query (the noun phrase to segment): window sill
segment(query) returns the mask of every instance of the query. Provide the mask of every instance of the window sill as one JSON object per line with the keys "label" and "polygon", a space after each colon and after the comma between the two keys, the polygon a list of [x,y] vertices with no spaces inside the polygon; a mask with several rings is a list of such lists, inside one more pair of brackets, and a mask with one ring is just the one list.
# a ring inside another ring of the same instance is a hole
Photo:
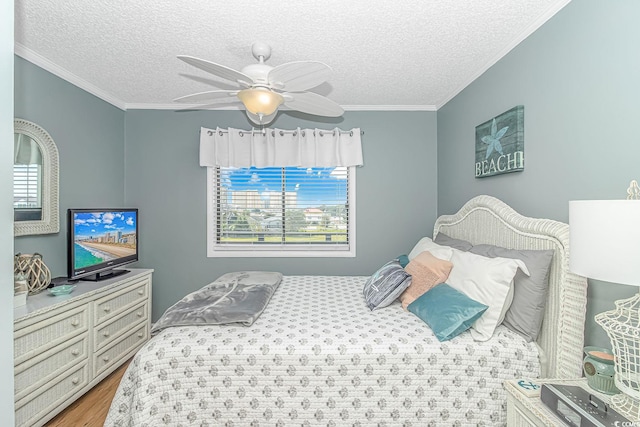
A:
{"label": "window sill", "polygon": [[337,249],[322,250],[312,249],[307,250],[295,249],[284,250],[274,249],[258,249],[236,248],[208,249],[207,257],[226,257],[228,258],[232,257],[255,258],[262,257],[299,258],[303,257],[316,258],[347,258],[356,256],[355,248],[347,250]]}

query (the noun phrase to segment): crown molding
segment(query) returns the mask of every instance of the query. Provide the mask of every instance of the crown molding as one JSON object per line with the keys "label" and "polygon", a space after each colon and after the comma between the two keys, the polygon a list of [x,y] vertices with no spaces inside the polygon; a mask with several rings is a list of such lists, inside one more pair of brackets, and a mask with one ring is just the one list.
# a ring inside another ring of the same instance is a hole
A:
{"label": "crown molding", "polygon": [[126,110],[126,105],[123,101],[72,73],[69,71],[21,44],[16,42],[14,46],[14,53],[24,59],[74,85],[112,105],[122,110]]}
{"label": "crown molding", "polygon": [[[232,111],[245,111],[242,107],[237,105],[211,106],[203,108],[202,104],[165,104],[143,103],[126,103],[126,110],[177,110],[196,110],[200,109],[205,110]],[[436,111],[436,107],[432,105],[349,105],[341,107],[346,111]],[[279,111],[293,111],[285,107],[280,107]]]}
{"label": "crown molding", "polygon": [[342,105],[343,109],[346,111],[436,111],[436,106],[432,105]]}
{"label": "crown molding", "polygon": [[232,105],[210,106],[204,108],[203,104],[195,104],[173,103],[166,104],[162,103],[126,103],[126,110],[173,110],[177,111],[184,110],[226,110],[235,111],[240,110],[244,111],[244,109],[237,105]]}

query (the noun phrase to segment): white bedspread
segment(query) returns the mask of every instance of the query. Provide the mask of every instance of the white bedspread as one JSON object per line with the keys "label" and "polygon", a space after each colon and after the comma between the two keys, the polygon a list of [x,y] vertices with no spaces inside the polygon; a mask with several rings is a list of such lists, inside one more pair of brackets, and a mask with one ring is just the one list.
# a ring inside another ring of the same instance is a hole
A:
{"label": "white bedspread", "polygon": [[362,287],[366,277],[334,276],[285,276],[265,311],[251,327],[229,325],[177,327],[163,330],[138,352],[124,376],[112,404],[105,426],[260,426],[341,425],[464,426],[504,425],[506,421],[506,395],[501,382],[514,377],[537,377],[539,372],[537,347],[501,325],[490,341],[474,343],[468,331],[448,342],[439,343],[427,325],[397,304],[372,312],[364,305]]}

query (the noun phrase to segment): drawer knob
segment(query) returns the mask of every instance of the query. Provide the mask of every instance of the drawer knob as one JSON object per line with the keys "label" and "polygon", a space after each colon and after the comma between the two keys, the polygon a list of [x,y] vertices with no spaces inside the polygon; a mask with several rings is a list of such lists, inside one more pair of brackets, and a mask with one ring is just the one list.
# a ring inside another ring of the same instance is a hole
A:
{"label": "drawer knob", "polygon": [[109,356],[104,356],[102,360],[106,363],[107,362],[110,360]]}
{"label": "drawer knob", "polygon": [[72,382],[75,386],[76,385],[79,383],[79,379],[78,377],[74,377],[72,380]]}
{"label": "drawer knob", "polygon": [[73,319],[71,323],[72,326],[78,326],[80,323],[81,322],[77,319]]}
{"label": "drawer knob", "polygon": [[140,338],[142,338],[144,335],[144,333],[141,332],[136,335]]}
{"label": "drawer knob", "polygon": [[104,331],[103,336],[105,337],[109,337],[110,335],[109,331]]}
{"label": "drawer knob", "polygon": [[144,291],[145,290],[141,289],[139,291],[138,289],[138,294],[140,295],[144,295]]}
{"label": "drawer knob", "polygon": [[112,310],[111,309],[109,306],[105,306],[103,310],[104,310],[104,312],[108,313]]}
{"label": "drawer knob", "polygon": [[77,349],[73,349],[71,352],[72,355],[75,356],[79,355],[80,353],[81,352]]}
{"label": "drawer knob", "polygon": [[143,315],[143,313],[139,311],[140,312],[138,312],[135,314],[139,317],[142,317]]}

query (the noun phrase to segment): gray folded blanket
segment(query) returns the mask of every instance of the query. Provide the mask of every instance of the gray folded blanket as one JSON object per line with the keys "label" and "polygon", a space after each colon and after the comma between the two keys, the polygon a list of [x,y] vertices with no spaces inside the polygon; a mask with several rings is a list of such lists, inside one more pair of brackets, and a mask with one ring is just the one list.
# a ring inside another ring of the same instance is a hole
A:
{"label": "gray folded blanket", "polygon": [[167,310],[153,326],[150,333],[153,335],[168,327],[192,325],[215,325],[233,323],[240,323],[249,327],[262,313],[282,279],[282,274],[277,272],[255,271],[244,271],[225,274],[210,284],[186,296]]}

